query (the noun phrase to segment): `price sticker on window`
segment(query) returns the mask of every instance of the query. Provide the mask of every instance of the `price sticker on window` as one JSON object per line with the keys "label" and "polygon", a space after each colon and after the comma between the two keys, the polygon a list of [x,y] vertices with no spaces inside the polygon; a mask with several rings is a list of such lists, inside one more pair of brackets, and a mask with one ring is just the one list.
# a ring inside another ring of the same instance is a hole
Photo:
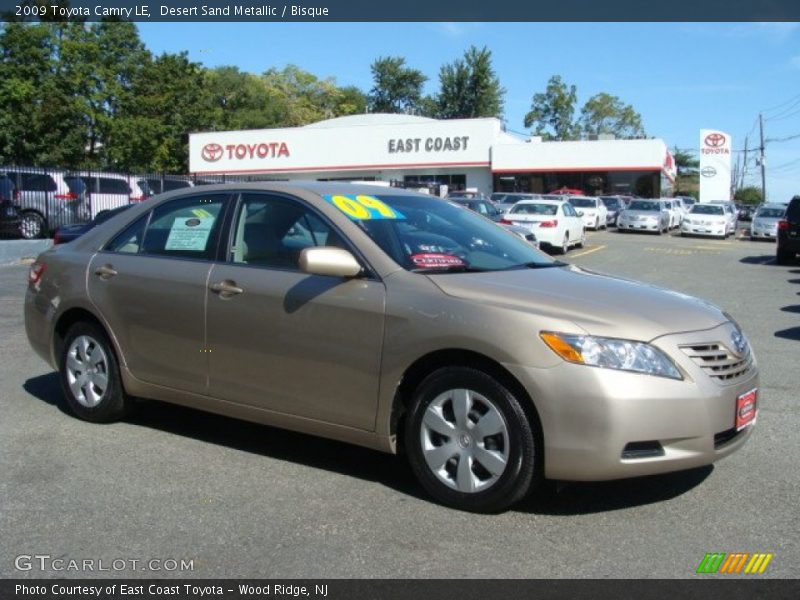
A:
{"label": "price sticker on window", "polygon": [[401,213],[375,197],[370,195],[354,195],[330,194],[328,195],[323,195],[323,199],[327,202],[333,205],[354,221],[369,220],[404,220],[405,216]]}

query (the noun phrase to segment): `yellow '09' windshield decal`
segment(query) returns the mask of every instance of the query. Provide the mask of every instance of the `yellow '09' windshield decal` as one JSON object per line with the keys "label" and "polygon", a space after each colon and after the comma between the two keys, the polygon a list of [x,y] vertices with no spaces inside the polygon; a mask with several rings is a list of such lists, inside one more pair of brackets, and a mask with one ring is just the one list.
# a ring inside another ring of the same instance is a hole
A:
{"label": "yellow '09' windshield decal", "polygon": [[398,211],[392,208],[374,196],[361,194],[357,195],[328,194],[322,196],[325,201],[333,205],[341,211],[351,219],[356,221],[365,220],[378,220],[382,219],[395,220],[404,220],[405,216]]}

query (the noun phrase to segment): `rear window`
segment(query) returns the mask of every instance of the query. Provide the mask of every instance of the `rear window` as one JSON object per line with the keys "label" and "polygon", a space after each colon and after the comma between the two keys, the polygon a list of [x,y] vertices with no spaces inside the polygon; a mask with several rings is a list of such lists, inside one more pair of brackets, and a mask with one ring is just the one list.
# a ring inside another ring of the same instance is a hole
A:
{"label": "rear window", "polygon": [[784,214],[785,210],[778,208],[762,208],[757,212],[756,217],[759,218],[782,218]]}
{"label": "rear window", "polygon": [[99,177],[99,193],[104,194],[119,194],[130,195],[131,191],[129,184],[125,180],[105,177]]}
{"label": "rear window", "polygon": [[21,185],[20,189],[24,191],[43,192],[53,192],[57,190],[57,185],[55,181],[50,175],[44,174],[33,174],[23,173],[21,176]]}
{"label": "rear window", "polygon": [[551,204],[527,203],[517,204],[510,210],[508,214],[522,214],[543,215],[547,215],[549,216],[557,214],[558,206],[559,205]]}
{"label": "rear window", "polygon": [[78,177],[64,177],[64,180],[67,185],[70,192],[80,196],[86,192],[87,188],[85,181]]}
{"label": "rear window", "polygon": [[574,207],[581,208],[596,208],[596,200],[587,198],[570,198],[569,201]]}
{"label": "rear window", "polygon": [[794,222],[800,221],[800,197],[795,197],[790,202],[786,212],[786,218]]}

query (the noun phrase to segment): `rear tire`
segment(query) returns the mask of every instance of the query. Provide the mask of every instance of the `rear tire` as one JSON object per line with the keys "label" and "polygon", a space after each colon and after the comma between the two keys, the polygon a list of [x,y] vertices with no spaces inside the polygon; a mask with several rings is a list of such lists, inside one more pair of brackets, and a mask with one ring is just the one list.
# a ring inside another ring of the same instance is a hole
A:
{"label": "rear tire", "polygon": [[96,324],[88,322],[77,322],[67,332],[59,361],[61,385],[68,405],[74,414],[84,420],[97,423],[107,423],[121,419],[130,411],[131,403],[122,386],[115,352],[104,331]]}
{"label": "rear tire", "polygon": [[565,233],[564,239],[563,239],[561,248],[560,249],[560,253],[563,255],[567,254],[569,250],[569,237],[568,233]]}
{"label": "rear tire", "polygon": [[778,247],[776,250],[776,260],[777,264],[782,265],[786,265],[790,263],[795,257],[795,253],[787,251]]}
{"label": "rear tire", "polygon": [[477,512],[499,512],[519,501],[539,479],[537,435],[518,399],[495,379],[480,371],[465,367],[444,367],[427,376],[415,391],[405,430],[405,443],[411,468],[424,489],[439,502],[461,510]]}
{"label": "rear tire", "polygon": [[19,229],[21,237],[24,239],[37,239],[43,237],[46,229],[46,221],[42,215],[34,211],[27,211],[22,213]]}

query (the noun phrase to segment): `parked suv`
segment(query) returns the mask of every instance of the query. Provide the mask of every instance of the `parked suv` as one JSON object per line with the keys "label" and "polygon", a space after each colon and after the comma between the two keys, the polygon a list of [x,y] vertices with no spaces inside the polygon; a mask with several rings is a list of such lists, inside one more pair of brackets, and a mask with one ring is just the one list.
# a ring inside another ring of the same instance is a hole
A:
{"label": "parked suv", "polygon": [[776,261],[780,264],[785,264],[794,259],[800,250],[800,196],[795,196],[790,202],[787,208],[784,218],[778,223],[777,234]]}
{"label": "parked suv", "polygon": [[46,172],[38,169],[14,167],[2,170],[13,183],[15,188],[13,202],[19,209],[21,216],[20,232],[23,238],[32,239],[44,236],[61,226],[82,222],[88,219],[88,214],[85,195],[81,187],[76,187],[75,179],[71,179],[60,172]]}
{"label": "parked suv", "polygon": [[12,180],[5,173],[0,173],[0,237],[15,237],[19,235],[20,221],[19,213],[17,208],[13,203],[15,187]]}

